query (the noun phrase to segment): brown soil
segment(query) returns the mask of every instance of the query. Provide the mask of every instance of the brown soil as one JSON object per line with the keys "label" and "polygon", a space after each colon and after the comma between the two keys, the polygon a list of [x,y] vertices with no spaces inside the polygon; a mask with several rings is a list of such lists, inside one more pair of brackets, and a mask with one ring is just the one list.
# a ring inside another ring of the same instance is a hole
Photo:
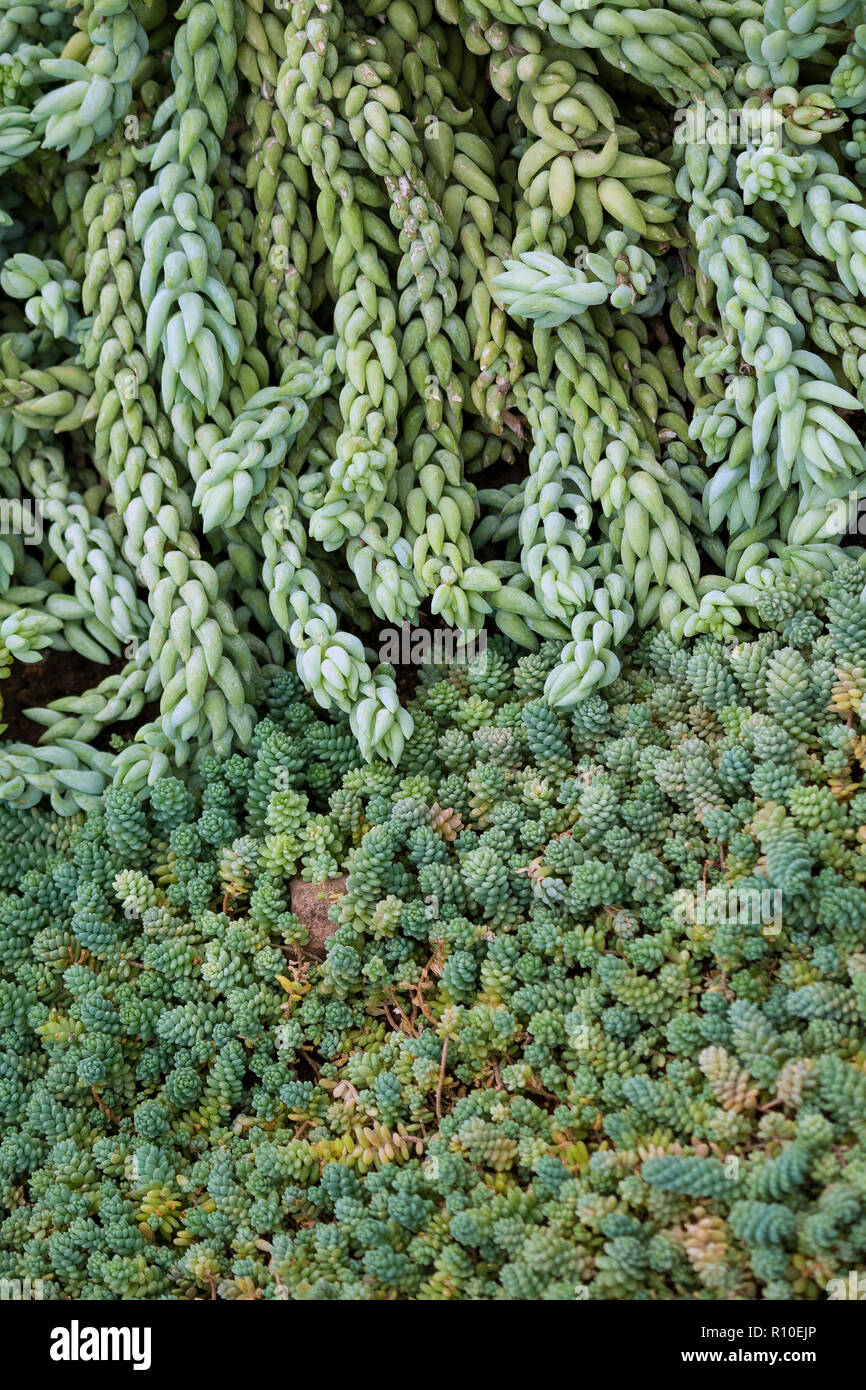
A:
{"label": "brown soil", "polygon": [[[0,696],[3,702],[3,720],[7,727],[0,736],[3,740],[36,743],[45,728],[27,717],[23,711],[32,707],[43,707],[58,699],[85,693],[111,674],[121,672],[126,661],[122,656],[105,665],[98,665],[72,652],[60,652],[49,649],[43,653],[41,660],[33,663],[13,662],[8,676],[0,685]],[[156,706],[146,706],[135,720],[110,726],[94,741],[94,746],[107,751],[110,734],[115,731],[132,734],[138,726],[154,716]]]}
{"label": "brown soil", "polygon": [[309,943],[304,949],[308,955],[323,956],[327,939],[337,930],[337,924],[328,917],[329,907],[346,892],[346,876],[341,876],[316,884],[305,882],[298,878],[292,880],[290,888],[290,907],[309,933]]}

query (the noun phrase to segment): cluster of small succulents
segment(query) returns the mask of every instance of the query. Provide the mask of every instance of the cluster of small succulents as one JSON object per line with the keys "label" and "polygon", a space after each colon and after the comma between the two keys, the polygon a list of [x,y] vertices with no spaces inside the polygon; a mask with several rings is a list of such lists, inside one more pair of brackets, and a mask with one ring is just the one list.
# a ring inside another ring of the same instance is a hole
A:
{"label": "cluster of small succulents", "polygon": [[[330,723],[289,672],[268,679],[248,749],[159,782],[147,802],[123,787],[105,792],[98,809],[63,820],[38,807],[0,815],[0,1191],[0,1277],[43,1279],[47,1297],[279,1299],[814,1299],[866,1257],[866,724],[859,711],[866,660],[866,566],[849,560],[831,581],[777,582],[764,604],[763,634],[738,644],[704,634],[679,643],[657,630],[624,657],[620,676],[565,715],[542,697],[563,645],[551,640],[529,656],[500,636],[464,667],[427,668],[410,706],[415,726],[396,763],[363,765],[345,715]],[[315,941],[293,906],[304,881],[332,920]]]}

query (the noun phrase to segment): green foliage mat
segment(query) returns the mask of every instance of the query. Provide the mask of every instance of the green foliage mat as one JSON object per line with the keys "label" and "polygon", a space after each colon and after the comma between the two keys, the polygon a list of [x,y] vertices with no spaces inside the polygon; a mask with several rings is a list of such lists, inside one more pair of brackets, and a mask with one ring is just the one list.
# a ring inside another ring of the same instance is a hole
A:
{"label": "green foliage mat", "polygon": [[[469,667],[428,671],[411,707],[416,727],[397,764],[362,765],[351,733],[315,714],[292,674],[272,680],[247,753],[203,762],[199,781],[160,780],[147,804],[123,788],[106,793],[98,811],[66,822],[34,809],[0,815],[0,1083],[1,1277],[41,1278],[54,1298],[529,1299],[817,1299],[866,1258],[866,858],[866,733],[843,672],[866,665],[863,569],[850,562],[806,604],[794,586],[776,588],[776,619],[756,641],[646,637],[616,680],[566,718],[540,698],[560,645],[521,657],[501,638]],[[306,949],[307,930],[291,909],[294,878],[333,880],[345,864],[349,878],[331,885],[333,929],[323,960]]]}

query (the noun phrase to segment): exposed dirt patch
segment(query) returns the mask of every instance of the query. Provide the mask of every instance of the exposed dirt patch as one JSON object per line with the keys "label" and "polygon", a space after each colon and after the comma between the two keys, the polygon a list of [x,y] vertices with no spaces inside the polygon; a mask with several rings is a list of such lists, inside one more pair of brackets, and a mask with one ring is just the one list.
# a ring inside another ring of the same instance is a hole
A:
{"label": "exposed dirt patch", "polygon": [[337,930],[337,923],[331,920],[328,914],[330,906],[346,892],[346,876],[341,876],[315,884],[296,878],[290,884],[290,908],[307,929],[309,936],[309,943],[304,949],[308,955],[324,956],[326,940]]}
{"label": "exposed dirt patch", "polygon": [[[85,693],[111,674],[120,673],[125,665],[125,658],[121,657],[106,665],[98,665],[72,652],[60,652],[49,649],[43,655],[41,660],[33,663],[13,662],[8,677],[0,683],[0,696],[3,702],[3,721],[8,725],[0,737],[5,741],[36,742],[45,729],[23,713],[28,708],[47,705],[56,700]],[[116,731],[131,736],[141,724],[154,717],[158,706],[145,706],[135,720],[109,725],[93,742],[94,746],[106,751],[111,733]]]}

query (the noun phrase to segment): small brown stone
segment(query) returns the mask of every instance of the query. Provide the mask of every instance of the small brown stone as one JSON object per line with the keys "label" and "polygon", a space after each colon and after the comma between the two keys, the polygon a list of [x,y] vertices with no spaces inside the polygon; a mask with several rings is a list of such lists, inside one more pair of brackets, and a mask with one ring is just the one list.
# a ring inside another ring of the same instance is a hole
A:
{"label": "small brown stone", "polygon": [[324,954],[326,941],[336,930],[338,924],[329,917],[329,908],[346,892],[346,876],[341,876],[318,883],[311,883],[295,877],[290,886],[290,905],[293,912],[307,929],[309,936],[309,943],[304,949],[307,954],[320,956]]}

